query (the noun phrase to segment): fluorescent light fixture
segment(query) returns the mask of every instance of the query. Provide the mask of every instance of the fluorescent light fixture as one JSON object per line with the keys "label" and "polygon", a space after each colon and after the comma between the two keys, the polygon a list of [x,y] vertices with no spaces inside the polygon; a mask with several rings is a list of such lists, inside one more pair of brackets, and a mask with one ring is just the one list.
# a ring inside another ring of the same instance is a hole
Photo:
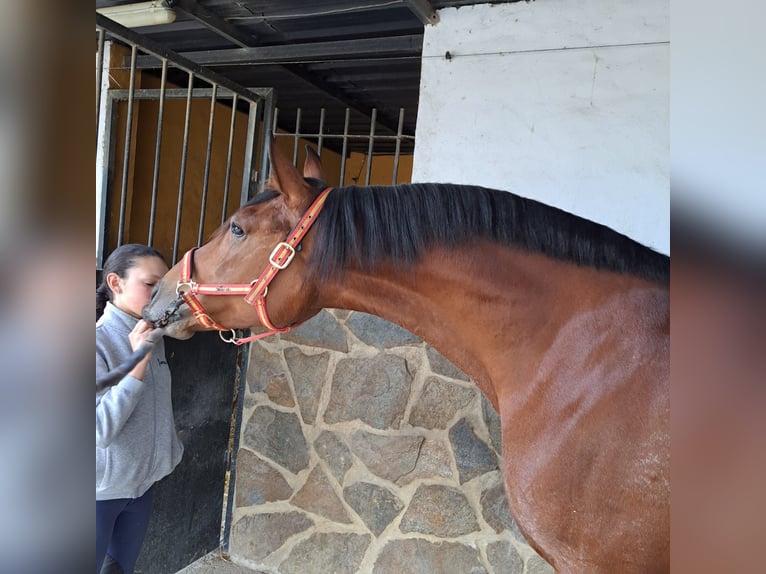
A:
{"label": "fluorescent light fixture", "polygon": [[101,14],[128,28],[166,24],[172,23],[176,18],[176,14],[174,10],[168,6],[164,0],[155,0],[150,1],[100,8],[95,11]]}

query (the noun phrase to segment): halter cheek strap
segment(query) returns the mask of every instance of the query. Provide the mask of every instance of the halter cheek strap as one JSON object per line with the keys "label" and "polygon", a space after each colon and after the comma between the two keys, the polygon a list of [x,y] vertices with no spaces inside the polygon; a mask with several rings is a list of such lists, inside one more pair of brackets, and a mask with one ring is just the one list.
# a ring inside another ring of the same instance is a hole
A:
{"label": "halter cheek strap", "polygon": [[[275,334],[289,331],[299,325],[293,325],[278,329],[270,320],[266,308],[266,299],[269,285],[280,271],[286,268],[292,261],[297,251],[297,247],[308,232],[320,212],[332,188],[327,186],[317,197],[284,241],[279,243],[269,256],[269,263],[257,279],[248,284],[199,284],[192,281],[193,255],[196,248],[189,250],[183,257],[180,275],[176,290],[178,294],[191,309],[196,320],[205,327],[215,329],[220,332],[231,331],[231,338],[226,338],[221,334],[221,339],[227,342],[239,345]],[[261,324],[269,330],[268,332],[244,338],[236,338],[235,330],[224,327],[213,320],[196,297],[195,294],[214,295],[244,295],[244,300],[249,304],[254,306]]]}

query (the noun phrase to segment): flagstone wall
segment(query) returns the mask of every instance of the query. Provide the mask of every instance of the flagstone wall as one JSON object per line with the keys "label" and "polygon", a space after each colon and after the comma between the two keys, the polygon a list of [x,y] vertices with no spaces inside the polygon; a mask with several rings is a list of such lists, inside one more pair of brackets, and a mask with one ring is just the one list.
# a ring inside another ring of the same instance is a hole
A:
{"label": "flagstone wall", "polygon": [[327,309],[295,331],[252,344],[242,414],[240,449],[237,454],[234,504],[229,549],[232,560],[260,571],[284,574],[339,573],[410,574],[469,573],[511,574],[552,572],[551,568],[527,545],[507,510],[499,467],[501,444],[499,417],[469,378],[423,341],[399,327],[371,315]]}

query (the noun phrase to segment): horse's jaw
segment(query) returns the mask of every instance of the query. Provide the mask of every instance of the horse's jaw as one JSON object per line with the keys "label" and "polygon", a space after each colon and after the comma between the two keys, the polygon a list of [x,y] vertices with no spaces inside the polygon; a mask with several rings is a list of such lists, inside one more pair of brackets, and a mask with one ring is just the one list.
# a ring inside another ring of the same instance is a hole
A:
{"label": "horse's jaw", "polygon": [[143,308],[142,313],[142,317],[148,322],[156,327],[161,327],[165,329],[164,335],[179,340],[185,340],[190,338],[201,328],[185,304],[168,317],[166,309],[162,305],[158,305],[156,301],[152,301]]}
{"label": "horse's jaw", "polygon": [[190,338],[195,334],[196,330],[191,330],[182,325],[178,323],[170,323],[166,328],[165,335],[178,340],[186,340]]}

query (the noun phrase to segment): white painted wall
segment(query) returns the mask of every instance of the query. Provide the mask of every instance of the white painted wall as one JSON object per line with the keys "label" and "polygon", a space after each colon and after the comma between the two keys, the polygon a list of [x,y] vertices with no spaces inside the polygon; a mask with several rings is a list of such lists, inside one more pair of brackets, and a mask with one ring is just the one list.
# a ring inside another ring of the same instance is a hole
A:
{"label": "white painted wall", "polygon": [[664,253],[669,253],[669,157],[668,126],[669,92],[669,17],[667,0],[542,0],[499,5],[485,5],[439,10],[440,22],[425,29],[413,180],[474,184],[506,190],[550,204],[606,225]]}

